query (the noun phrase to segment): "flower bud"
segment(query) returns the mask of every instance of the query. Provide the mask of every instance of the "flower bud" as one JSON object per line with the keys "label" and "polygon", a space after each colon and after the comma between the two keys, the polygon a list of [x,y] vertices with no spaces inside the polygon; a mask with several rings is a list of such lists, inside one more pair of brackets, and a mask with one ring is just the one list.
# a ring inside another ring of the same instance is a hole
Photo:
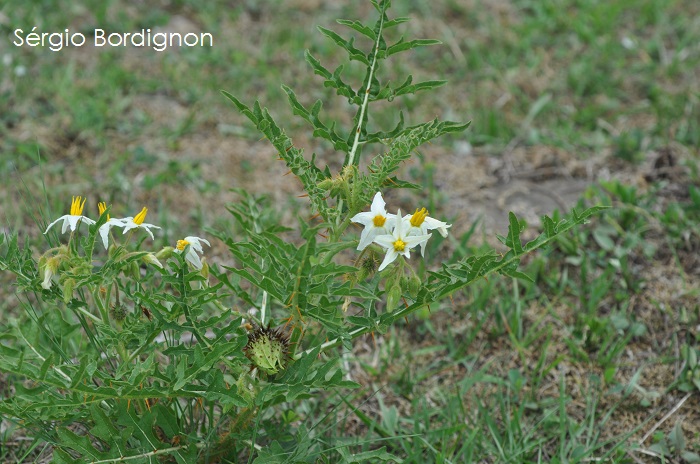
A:
{"label": "flower bud", "polygon": [[325,190],[330,190],[333,186],[333,180],[331,179],[324,179],[324,180],[320,182],[317,184],[320,189]]}
{"label": "flower bud", "polygon": [[206,279],[208,279],[209,275],[209,267],[207,261],[205,257],[204,257],[202,258],[201,259],[202,267],[200,270],[200,274]]}
{"label": "flower bud", "polygon": [[354,176],[357,170],[356,166],[352,164],[348,164],[343,168],[342,175],[346,180],[351,180]]}
{"label": "flower bud", "polygon": [[417,275],[413,274],[408,280],[407,287],[408,292],[411,297],[415,298],[418,294],[422,285],[422,283],[420,279]]}
{"label": "flower bud", "polygon": [[46,259],[44,266],[40,270],[43,275],[43,280],[41,286],[45,289],[50,289],[52,282],[52,277],[56,274],[61,263],[59,257],[53,257]]}
{"label": "flower bud", "polygon": [[398,285],[393,285],[390,289],[387,294],[386,308],[387,312],[393,312],[398,306],[400,302],[402,294],[401,286],[397,284]]}
{"label": "flower bud", "polygon": [[141,278],[140,268],[138,262],[136,261],[132,261],[129,266],[128,269],[128,276],[132,277],[133,279],[138,280]]}
{"label": "flower bud", "polygon": [[63,299],[65,304],[68,304],[72,298],[73,293],[76,283],[74,279],[68,277],[63,283]]}
{"label": "flower bud", "polygon": [[156,253],[155,256],[158,260],[164,259],[166,260],[173,256],[175,248],[171,246],[166,246]]}
{"label": "flower bud", "polygon": [[153,265],[160,268],[163,268],[163,266],[153,253],[148,253],[142,257],[142,259],[144,263]]}

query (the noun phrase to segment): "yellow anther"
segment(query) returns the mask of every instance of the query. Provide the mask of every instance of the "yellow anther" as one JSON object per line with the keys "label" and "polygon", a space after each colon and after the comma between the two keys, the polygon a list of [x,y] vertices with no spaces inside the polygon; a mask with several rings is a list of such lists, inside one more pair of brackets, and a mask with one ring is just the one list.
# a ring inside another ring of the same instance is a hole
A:
{"label": "yellow anther", "polygon": [[143,209],[134,217],[133,222],[138,225],[141,225],[144,221],[146,217],[147,213],[147,208],[143,206]]}
{"label": "yellow anther", "polygon": [[381,215],[376,215],[373,219],[373,223],[375,227],[383,227],[386,221],[386,217],[385,217]]}
{"label": "yellow anther", "polygon": [[176,248],[180,251],[182,251],[191,243],[185,240],[178,240],[177,243]]}
{"label": "yellow anther", "polygon": [[410,224],[414,227],[420,227],[423,222],[428,215],[428,212],[425,207],[419,210],[417,208],[415,212],[412,216],[410,220]]}
{"label": "yellow anther", "polygon": [[393,243],[394,249],[395,251],[399,252],[403,252],[405,249],[406,244],[403,240],[399,239]]}
{"label": "yellow anther", "polygon": [[81,195],[76,197],[72,197],[72,200],[70,214],[73,216],[81,216],[83,211],[84,206],[86,199],[82,199]]}
{"label": "yellow anther", "polygon": [[[102,214],[106,211],[107,207],[106,202],[100,202],[99,201],[98,206],[99,215],[102,216]],[[108,213],[107,217],[107,221],[111,220],[110,219],[110,215]]]}

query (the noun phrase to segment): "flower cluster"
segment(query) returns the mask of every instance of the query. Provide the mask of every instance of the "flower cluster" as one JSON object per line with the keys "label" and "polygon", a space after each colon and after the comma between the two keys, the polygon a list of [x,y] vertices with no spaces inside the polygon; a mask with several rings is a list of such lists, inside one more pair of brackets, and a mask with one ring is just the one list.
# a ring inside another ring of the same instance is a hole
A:
{"label": "flower cluster", "polygon": [[400,209],[396,214],[387,213],[385,203],[380,192],[376,192],[369,211],[356,214],[351,220],[364,226],[357,249],[361,251],[371,244],[375,243],[386,249],[386,256],[377,271],[382,270],[400,255],[410,258],[410,250],[417,246],[421,246],[421,255],[424,256],[426,242],[433,235],[428,233],[429,230],[437,230],[443,237],[447,237],[447,230],[451,225],[429,217],[426,208],[418,209],[413,213],[402,217]]}
{"label": "flower cluster", "polygon": [[[137,215],[121,218],[112,218],[107,212],[107,204],[103,202],[98,202],[98,210],[101,218],[106,213],[106,220],[97,231],[105,248],[109,248],[110,235],[113,229],[122,229],[122,236],[128,233],[127,242],[135,231],[144,230],[154,240],[152,229],[161,229],[160,227],[145,222],[148,210],[145,206]],[[175,248],[167,247],[164,250],[170,253],[149,253],[144,257],[144,261],[162,268],[158,258],[170,255],[173,250],[177,253],[185,252],[185,260],[195,268],[201,271],[203,264],[199,256],[203,251],[200,241],[210,246],[208,240],[197,237],[189,236],[182,240],[178,240]],[[72,198],[70,214],[64,215],[49,224],[44,234],[48,233],[53,226],[62,221],[61,233],[65,233],[70,228],[71,234],[79,228],[80,223],[83,222],[89,225],[94,225],[97,221],[83,215],[86,200],[79,196]],[[52,278],[58,270],[58,266],[54,260],[48,260],[44,268],[44,279],[41,286],[46,289],[50,288]]]}

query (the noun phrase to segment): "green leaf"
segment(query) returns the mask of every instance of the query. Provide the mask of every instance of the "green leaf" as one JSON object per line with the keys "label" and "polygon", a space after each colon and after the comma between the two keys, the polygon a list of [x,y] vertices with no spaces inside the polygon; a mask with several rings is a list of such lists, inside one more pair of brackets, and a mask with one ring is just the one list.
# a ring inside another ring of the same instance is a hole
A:
{"label": "green leaf", "polygon": [[435,120],[403,129],[400,133],[389,141],[389,152],[374,158],[371,162],[369,168],[369,185],[363,200],[366,204],[370,202],[370,196],[386,187],[386,182],[399,167],[401,163],[411,158],[413,150],[419,146],[447,133],[464,131],[471,123],[462,124],[449,121],[441,121]]}
{"label": "green leaf", "polygon": [[312,56],[310,52],[306,49],[305,54],[305,59],[314,70],[315,73],[325,78],[324,86],[335,88],[338,95],[348,98],[349,102],[357,105],[361,104],[361,99],[349,84],[345,83],[340,77],[344,68],[341,64],[333,73],[332,73],[322,65],[316,58]]}
{"label": "green leaf", "polygon": [[700,463],[700,455],[694,452],[688,451],[683,451],[682,453],[681,451],[681,456],[684,461],[689,464],[693,464]]}
{"label": "green leaf", "polygon": [[355,20],[338,19],[337,23],[344,25],[364,35],[373,41],[376,41],[376,35],[370,27],[366,26],[359,21]]}
{"label": "green leaf", "polygon": [[305,191],[308,195],[314,210],[322,215],[327,222],[334,221],[337,213],[332,213],[326,202],[326,192],[317,185],[326,178],[324,174],[312,161],[307,161],[303,156],[303,150],[296,148],[291,140],[279,127],[266,109],[261,108],[259,102],[255,102],[252,109],[245,105],[228,92],[222,91],[223,95],[227,97],[239,110],[243,114],[250,119],[267,138],[277,150],[280,157],[291,171],[302,183]]}
{"label": "green leaf", "polygon": [[324,35],[328,37],[341,47],[346,50],[349,56],[350,60],[354,60],[359,61],[368,66],[370,65],[370,62],[363,52],[354,47],[354,38],[346,40],[332,30],[319,26],[318,25],[318,30]]}
{"label": "green leaf", "polygon": [[379,462],[384,462],[391,461],[389,462],[403,463],[402,459],[386,451],[386,447],[382,447],[376,450],[350,454],[348,448],[343,447],[339,447],[335,449],[340,453],[344,463],[356,463]]}
{"label": "green leaf", "polygon": [[552,238],[555,234],[555,225],[552,219],[546,215],[542,217],[542,223],[546,238]]}
{"label": "green leaf", "polygon": [[386,51],[386,55],[387,57],[396,53],[408,50],[419,47],[434,45],[439,45],[443,43],[439,40],[429,39],[416,39],[408,41],[404,41],[404,37],[400,37],[402,38],[396,43],[388,47]]}
{"label": "green leaf", "polygon": [[524,253],[524,251],[520,239],[520,235],[524,228],[513,212],[509,212],[509,224],[508,235],[506,240],[505,245],[512,249],[516,255],[520,255]]}
{"label": "green leaf", "polygon": [[670,444],[672,445],[673,449],[677,452],[684,450],[686,443],[684,434],[682,428],[681,421],[677,421],[668,436]]}
{"label": "green leaf", "polygon": [[388,84],[378,92],[371,97],[371,101],[385,100],[392,101],[397,96],[409,94],[414,94],[419,91],[433,89],[444,85],[448,82],[444,80],[435,80],[427,81],[416,84],[412,84],[413,75],[409,75],[406,79],[400,86],[393,88]]}
{"label": "green leaf", "polygon": [[387,29],[401,24],[410,21],[410,17],[399,17],[392,20],[385,21],[384,24],[384,28]]}
{"label": "green leaf", "polygon": [[293,110],[294,114],[299,115],[312,125],[314,129],[314,136],[323,138],[331,142],[336,150],[344,152],[348,150],[348,146],[346,141],[334,131],[332,127],[330,128],[323,124],[318,117],[322,104],[321,100],[317,100],[311,111],[307,110],[298,100],[292,89],[282,84],[282,88],[288,96],[289,103]]}
{"label": "green leaf", "polygon": [[69,448],[77,452],[82,456],[91,458],[93,460],[103,460],[110,457],[107,453],[102,453],[95,449],[89,437],[85,435],[81,436],[64,427],[59,427],[56,431],[61,448]]}

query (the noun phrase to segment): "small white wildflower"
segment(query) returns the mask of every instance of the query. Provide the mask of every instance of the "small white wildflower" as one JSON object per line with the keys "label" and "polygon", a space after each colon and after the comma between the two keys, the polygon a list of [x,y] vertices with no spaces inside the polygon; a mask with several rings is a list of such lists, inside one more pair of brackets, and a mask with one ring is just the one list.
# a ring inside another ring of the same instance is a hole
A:
{"label": "small white wildflower", "polygon": [[357,214],[351,218],[351,222],[359,223],[365,226],[361,234],[360,240],[357,249],[361,251],[365,249],[368,245],[374,241],[375,237],[382,235],[389,234],[396,222],[396,215],[386,213],[385,203],[380,192],[376,192],[369,212],[363,212]]}
{"label": "small white wildflower", "polygon": [[[374,242],[387,249],[387,253],[383,261],[377,271],[382,271],[385,267],[396,259],[400,254],[410,259],[410,250],[414,247],[427,241],[431,236],[431,234],[423,235],[417,235],[409,236],[403,231],[407,223],[403,220],[398,220],[391,234],[376,236]],[[401,217],[400,209],[396,217]]]}
{"label": "small white wildflower", "polygon": [[95,224],[95,221],[82,215],[84,205],[86,200],[79,196],[72,198],[70,214],[62,216],[54,221],[49,225],[44,233],[45,234],[57,223],[62,220],[63,221],[61,233],[65,233],[68,228],[70,227],[71,232],[74,232],[78,226],[81,220],[89,225]]}
{"label": "small white wildflower", "polygon": [[[123,219],[111,218],[107,214],[107,222],[101,226],[98,230],[105,248],[106,250],[108,247],[108,237],[110,229],[115,226],[120,227],[124,227],[125,224]],[[107,207],[106,202],[98,202],[98,208],[100,216],[106,211]]]}
{"label": "small white wildflower", "polygon": [[57,273],[60,262],[59,258],[53,257],[47,260],[45,265],[42,270],[44,278],[41,285],[43,288],[47,290],[51,288],[53,281],[53,276]]}
{"label": "small white wildflower", "polygon": [[186,261],[193,265],[196,269],[201,270],[203,265],[198,254],[203,254],[203,249],[200,242],[202,242],[209,246],[211,246],[208,240],[201,238],[192,236],[188,236],[182,240],[178,240],[175,251],[177,253],[181,253],[186,249],[188,250],[185,255]]}
{"label": "small white wildflower", "polygon": [[151,239],[154,239],[154,236],[150,229],[152,228],[159,229],[161,228],[152,224],[144,223],[147,213],[147,208],[143,207],[141,211],[134,217],[128,217],[121,220],[123,224],[124,231],[122,232],[125,234],[130,230],[138,228],[143,229],[150,235]]}
{"label": "small white wildflower", "polygon": [[[425,207],[419,210],[417,208],[414,214],[403,216],[403,221],[407,222],[408,226],[406,234],[410,236],[415,235],[425,235],[430,230],[436,229],[444,239],[448,234],[447,229],[451,227],[451,225],[427,216],[428,212]],[[421,244],[421,255],[424,256],[426,241]]]}

